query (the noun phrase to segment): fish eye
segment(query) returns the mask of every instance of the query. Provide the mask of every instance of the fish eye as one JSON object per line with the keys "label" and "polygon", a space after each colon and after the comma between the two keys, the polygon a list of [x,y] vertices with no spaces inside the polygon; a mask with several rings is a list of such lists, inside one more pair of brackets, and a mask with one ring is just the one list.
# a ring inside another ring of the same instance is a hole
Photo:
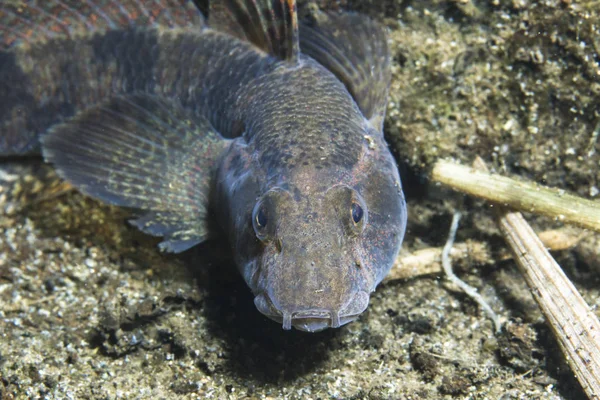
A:
{"label": "fish eye", "polygon": [[345,185],[337,185],[330,188],[327,192],[328,200],[336,210],[339,219],[347,235],[351,237],[355,237],[361,234],[367,227],[369,220],[369,210],[365,201],[358,190]]}
{"label": "fish eye", "polygon": [[269,222],[269,202],[259,201],[255,206],[253,210],[252,217],[252,223],[254,231],[258,239],[262,241],[268,240],[269,234],[268,224]]}
{"label": "fish eye", "polygon": [[260,207],[257,212],[255,216],[255,221],[258,228],[265,228],[268,222],[267,214],[266,213],[263,207]]}
{"label": "fish eye", "polygon": [[267,191],[259,198],[257,200],[252,210],[251,221],[256,237],[264,243],[271,242],[275,239],[276,228],[278,224],[278,220],[279,216],[278,209],[282,196],[290,196],[287,192],[281,188],[275,187]]}
{"label": "fish eye", "polygon": [[362,208],[359,204],[355,203],[352,203],[351,210],[351,215],[354,222],[356,224],[360,223],[363,218],[364,212]]}

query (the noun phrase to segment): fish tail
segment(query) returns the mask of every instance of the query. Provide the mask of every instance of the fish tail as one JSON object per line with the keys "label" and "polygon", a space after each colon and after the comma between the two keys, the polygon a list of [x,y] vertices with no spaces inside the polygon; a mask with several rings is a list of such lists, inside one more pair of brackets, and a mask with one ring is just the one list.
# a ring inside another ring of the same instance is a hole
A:
{"label": "fish tail", "polygon": [[[85,39],[104,35],[105,40],[95,40],[110,46],[110,37],[119,36],[118,32],[131,31],[138,28],[182,28],[191,27],[200,31],[204,26],[204,18],[192,0],[0,0],[0,157],[39,153],[39,137],[49,126],[73,115],[79,106],[98,100],[100,89],[107,91],[116,75],[104,74],[104,86],[91,80],[99,78],[92,54],[110,54],[110,47],[100,48],[88,43],[87,48],[83,43]],[[132,44],[128,51],[140,58],[149,58],[153,43],[140,41]],[[143,74],[144,64],[129,77],[132,81]],[[79,87],[88,89],[76,91]],[[152,37],[149,32],[145,37]]]}
{"label": "fish tail", "polygon": [[32,44],[40,41],[58,37],[72,37],[78,33],[119,29],[133,26],[196,27],[203,26],[205,20],[192,0],[17,0],[13,1],[8,0],[0,3],[0,50],[5,50],[20,44]]}

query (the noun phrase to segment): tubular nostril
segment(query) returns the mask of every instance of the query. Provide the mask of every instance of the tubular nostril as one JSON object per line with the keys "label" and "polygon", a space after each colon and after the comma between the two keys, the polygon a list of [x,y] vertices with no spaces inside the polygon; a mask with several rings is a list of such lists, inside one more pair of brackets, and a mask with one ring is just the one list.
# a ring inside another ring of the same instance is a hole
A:
{"label": "tubular nostril", "polygon": [[288,312],[283,312],[283,319],[282,326],[284,330],[291,330],[292,322],[292,314]]}
{"label": "tubular nostril", "polygon": [[338,312],[333,311],[332,313],[331,311],[331,327],[333,328],[337,328],[341,326],[340,317]]}

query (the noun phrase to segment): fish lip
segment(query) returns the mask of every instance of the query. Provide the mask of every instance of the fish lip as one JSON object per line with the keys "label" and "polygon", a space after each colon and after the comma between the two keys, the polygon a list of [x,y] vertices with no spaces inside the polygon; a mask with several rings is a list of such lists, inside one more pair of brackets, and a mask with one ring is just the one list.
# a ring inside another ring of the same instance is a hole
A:
{"label": "fish lip", "polygon": [[367,308],[369,303],[370,297],[369,292],[362,290],[358,290],[355,294],[346,304],[339,312],[339,315],[344,317],[353,316],[357,316],[363,313]]}
{"label": "fish lip", "polygon": [[317,332],[329,328],[337,328],[355,320],[368,306],[370,296],[365,290],[359,290],[340,310],[314,309],[309,309],[297,311],[280,311],[274,304],[266,292],[259,293],[254,300],[255,305],[262,314],[275,321],[282,324],[283,330],[288,330],[292,327],[302,331],[311,332]]}
{"label": "fish lip", "polygon": [[292,317],[295,319],[311,318],[318,319],[322,319],[329,318],[331,317],[331,313],[329,311],[325,310],[320,310],[317,309],[313,310],[305,310],[292,313]]}
{"label": "fish lip", "polygon": [[276,317],[283,318],[283,313],[275,307],[273,303],[270,298],[266,292],[262,292],[257,294],[254,299],[254,303],[256,307],[261,313],[270,318]]}

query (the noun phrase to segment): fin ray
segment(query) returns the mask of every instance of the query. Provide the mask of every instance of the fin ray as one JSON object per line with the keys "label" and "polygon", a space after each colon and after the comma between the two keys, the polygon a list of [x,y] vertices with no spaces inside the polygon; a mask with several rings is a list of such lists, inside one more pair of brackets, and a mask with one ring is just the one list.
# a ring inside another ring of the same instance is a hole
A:
{"label": "fin ray", "polygon": [[300,51],[298,30],[297,7],[295,0],[223,0],[219,1],[211,1],[209,11],[209,24],[212,28],[222,31],[240,39],[250,42],[265,52],[286,61],[293,63],[297,63]]}
{"label": "fin ray", "polygon": [[[130,188],[137,187],[142,192],[151,188],[161,188],[157,183],[162,176],[156,171],[144,171],[144,175],[134,172],[121,169],[116,169],[113,167],[127,167],[132,164],[125,162],[121,159],[117,160],[108,158],[98,157],[96,161],[104,161],[113,163],[112,168],[99,163],[94,163],[88,158],[91,156],[97,156],[98,152],[92,150],[91,148],[80,145],[77,145],[69,148],[80,151],[76,157],[71,154],[65,154],[65,159],[72,163],[77,163],[77,165],[85,171],[85,175],[89,178],[96,179],[99,183],[106,177],[97,173],[103,171],[117,177],[128,179],[120,184]],[[137,195],[130,193],[128,196],[129,200],[138,200],[146,202],[146,207],[159,207],[160,203],[151,203],[146,195]],[[170,193],[170,200],[186,200],[186,197],[178,193]],[[126,200],[118,203],[111,203],[114,205],[133,207]],[[130,161],[140,161],[132,156]],[[106,151],[114,150],[114,148],[105,148]],[[147,178],[156,178],[156,180],[150,180]],[[95,144],[90,141],[89,144]],[[139,184],[134,183],[139,181]]]}
{"label": "fin ray", "polygon": [[41,139],[44,158],[55,165],[57,173],[82,192],[111,204],[133,208],[142,212],[142,216],[130,222],[145,232],[165,239],[160,246],[163,250],[180,252],[204,240],[210,233],[207,217],[208,200],[216,164],[222,152],[230,142],[215,131],[206,119],[185,109],[176,102],[156,96],[141,94],[117,96],[95,107],[90,108],[66,122],[54,127]]}
{"label": "fin ray", "polygon": [[333,13],[317,11],[300,23],[300,50],[317,61],[337,76],[346,86],[366,118],[370,119],[376,127],[381,129],[387,105],[387,96],[391,79],[390,57],[387,42],[387,36],[382,26],[365,16],[352,13]]}

